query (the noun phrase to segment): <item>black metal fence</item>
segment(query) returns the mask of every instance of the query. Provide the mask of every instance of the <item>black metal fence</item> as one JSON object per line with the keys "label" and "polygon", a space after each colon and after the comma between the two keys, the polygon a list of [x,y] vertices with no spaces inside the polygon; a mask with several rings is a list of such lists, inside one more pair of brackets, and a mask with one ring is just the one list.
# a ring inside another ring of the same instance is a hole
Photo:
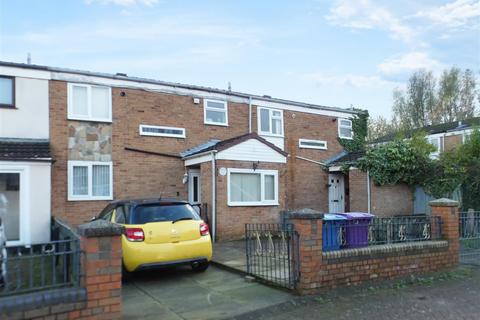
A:
{"label": "black metal fence", "polygon": [[460,256],[460,262],[466,264],[473,264],[480,265],[480,211],[470,210],[466,212],[460,212],[459,216]]}
{"label": "black metal fence", "polygon": [[246,224],[245,229],[247,268],[247,273],[255,277],[279,286],[294,289],[299,278],[299,236],[292,224]]}
{"label": "black metal fence", "polygon": [[52,223],[52,241],[45,243],[35,244],[28,246],[12,246],[4,248],[3,252],[0,256],[0,296],[11,295],[32,292],[49,289],[78,286],[80,279],[80,241],[77,235],[66,225],[54,219]]}
{"label": "black metal fence", "polygon": [[323,245],[324,251],[340,250],[346,248],[364,247],[374,245],[433,240],[441,238],[442,222],[441,217],[433,216],[412,216],[390,217],[384,218],[380,217],[350,220],[324,220],[323,241]]}

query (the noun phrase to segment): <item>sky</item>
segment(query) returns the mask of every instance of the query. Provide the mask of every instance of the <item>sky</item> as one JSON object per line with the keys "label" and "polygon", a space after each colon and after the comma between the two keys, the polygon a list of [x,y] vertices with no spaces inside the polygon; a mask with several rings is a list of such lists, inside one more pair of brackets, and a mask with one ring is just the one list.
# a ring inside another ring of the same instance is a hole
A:
{"label": "sky", "polygon": [[453,66],[472,69],[480,77],[480,0],[462,0],[400,0],[396,1],[356,0],[311,0],[281,1],[230,0],[204,1],[190,0],[0,0],[0,61],[26,62],[27,53],[31,53],[32,63],[36,64],[112,73],[120,72],[135,76],[226,89],[230,81],[232,90],[337,107],[357,107],[369,110],[372,116],[391,116],[392,94],[393,88],[404,88],[409,75],[417,69],[431,70],[438,75],[444,69]]}

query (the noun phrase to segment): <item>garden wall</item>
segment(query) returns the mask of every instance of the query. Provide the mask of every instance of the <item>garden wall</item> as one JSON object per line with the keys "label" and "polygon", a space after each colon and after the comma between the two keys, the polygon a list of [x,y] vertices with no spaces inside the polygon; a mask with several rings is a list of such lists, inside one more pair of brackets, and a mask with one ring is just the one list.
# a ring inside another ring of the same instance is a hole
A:
{"label": "garden wall", "polygon": [[300,260],[299,264],[300,272],[300,279],[296,289],[302,294],[311,294],[326,289],[342,286],[357,285],[367,281],[390,279],[407,275],[437,271],[452,268],[458,264],[459,252],[458,221],[458,202],[446,199],[431,201],[432,215],[442,217],[442,240],[430,241],[424,241],[396,244],[379,245],[367,247],[326,252],[322,252],[322,238],[323,214],[290,214],[290,220],[294,225],[296,230],[300,235],[299,248]]}
{"label": "garden wall", "polygon": [[27,294],[7,296],[0,298],[0,319],[121,319],[121,259],[122,255],[120,238],[123,228],[103,220],[98,220],[86,224],[80,225],[78,229],[82,254],[81,263],[81,277],[79,286],[59,289],[38,291]]}

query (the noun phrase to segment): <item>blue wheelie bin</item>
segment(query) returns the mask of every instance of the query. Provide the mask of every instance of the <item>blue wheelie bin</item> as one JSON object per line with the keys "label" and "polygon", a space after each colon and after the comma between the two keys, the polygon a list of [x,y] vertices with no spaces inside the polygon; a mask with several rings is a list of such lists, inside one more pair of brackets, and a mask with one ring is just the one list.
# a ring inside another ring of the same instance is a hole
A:
{"label": "blue wheelie bin", "polygon": [[346,224],[347,218],[341,215],[337,214],[332,214],[326,213],[328,214],[324,214],[323,223],[323,234],[322,232],[323,243],[322,247],[324,252],[327,251],[339,250],[342,244],[342,227]]}

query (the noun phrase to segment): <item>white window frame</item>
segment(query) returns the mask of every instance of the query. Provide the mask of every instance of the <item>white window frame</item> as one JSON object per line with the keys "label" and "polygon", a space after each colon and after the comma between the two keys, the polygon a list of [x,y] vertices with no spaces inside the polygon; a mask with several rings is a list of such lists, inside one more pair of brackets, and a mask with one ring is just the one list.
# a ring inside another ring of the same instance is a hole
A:
{"label": "white window frame", "polygon": [[[111,87],[105,86],[95,85],[91,85],[76,83],[68,83],[68,107],[67,105],[68,113],[68,119],[73,120],[78,120],[100,122],[112,122],[112,96]],[[109,116],[106,118],[96,118],[92,117],[92,97],[91,92],[93,87],[104,88],[108,89],[108,93],[109,101],[108,100]],[[87,88],[87,108],[88,114],[87,116],[83,115],[75,114],[73,110],[73,88],[74,86]]]}
{"label": "white window frame", "polygon": [[[204,124],[211,125],[224,126],[228,126],[228,105],[226,101],[210,99],[204,99]],[[225,119],[225,123],[207,121],[207,111],[213,111],[220,112],[223,110],[216,108],[208,107],[208,102],[220,103],[224,105]]]}
{"label": "white window frame", "polygon": [[[342,118],[338,118],[338,134],[339,138],[353,140],[354,135],[353,128],[352,120],[350,119]],[[341,128],[347,128],[351,130],[351,134],[352,133],[350,137],[342,136],[341,133]],[[348,126],[342,125],[341,122],[343,121],[347,121],[351,124]]]}
{"label": "white window frame", "polygon": [[[278,198],[279,191],[278,176],[278,170],[259,170],[247,169],[227,168],[227,184],[228,206],[275,206],[279,205]],[[240,173],[261,174],[260,184],[261,196],[261,201],[251,201],[247,202],[239,201],[232,201],[231,196],[230,177],[231,173]],[[274,200],[265,200],[265,175],[274,175]]]}
{"label": "white window frame", "polygon": [[[113,200],[113,167],[112,162],[88,161],[68,161],[68,201],[85,201],[108,200]],[[92,173],[93,169],[93,165],[108,165],[110,169],[110,194],[107,196],[93,196],[93,178]],[[87,185],[88,193],[87,195],[73,195],[73,166],[80,166],[87,167],[88,175],[88,181]]]}
{"label": "white window frame", "polygon": [[[273,108],[263,107],[259,106],[257,109],[257,121],[258,131],[260,135],[265,136],[280,137],[284,137],[284,125],[283,110]],[[270,130],[268,131],[262,131],[261,128],[261,110],[268,110],[269,114],[269,126]],[[272,123],[272,119],[279,119],[281,122],[281,134],[276,134],[272,133],[273,126]],[[272,115],[272,111],[276,111],[280,112],[280,116],[274,116]]]}
{"label": "white window frame", "polygon": [[[146,125],[141,124],[139,127],[139,134],[143,136],[156,136],[163,137],[182,138],[186,138],[186,132],[185,128],[175,127],[162,126]],[[175,134],[163,133],[143,132],[144,127],[145,128],[163,129],[170,130],[178,130],[182,131],[182,134]]]}
{"label": "white window frame", "polygon": [[[318,140],[304,139],[300,138],[302,139],[299,139],[299,148],[311,149],[326,150],[328,149],[327,141],[322,140]],[[319,143],[323,143],[325,147],[307,145],[303,145],[304,142]]]}
{"label": "white window frame", "polygon": [[443,152],[444,148],[444,141],[445,141],[443,133],[438,135],[436,135],[428,136],[427,139],[428,143],[432,144],[431,141],[436,140],[437,140],[438,144],[438,149],[430,154],[430,158],[434,159],[438,159],[441,153]]}

